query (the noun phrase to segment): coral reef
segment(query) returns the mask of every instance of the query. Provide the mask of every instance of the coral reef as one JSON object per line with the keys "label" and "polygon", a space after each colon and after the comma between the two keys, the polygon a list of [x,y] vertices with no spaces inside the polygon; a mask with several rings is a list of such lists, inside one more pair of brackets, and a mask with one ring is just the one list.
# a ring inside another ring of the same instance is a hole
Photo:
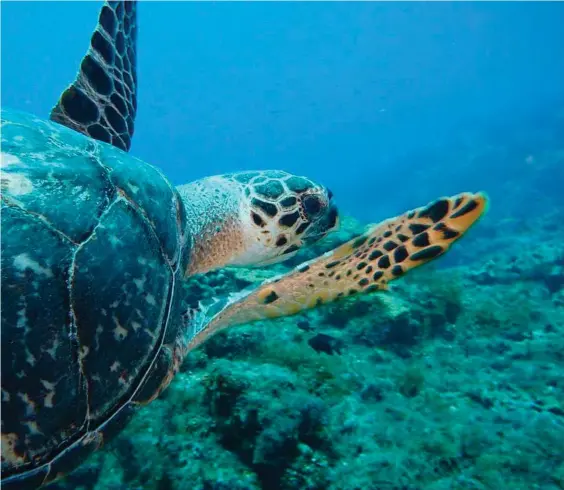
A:
{"label": "coral reef", "polygon": [[[260,489],[276,490],[487,489],[499,488],[556,490],[564,488],[564,296],[561,231],[532,251],[516,239],[497,248],[487,241],[475,240],[473,254],[481,260],[458,267],[429,266],[400,281],[387,293],[351,299],[290,318],[227,329],[190,354],[178,376],[163,396],[138,413],[126,431],[66,480],[52,488],[177,490]],[[215,294],[254,283],[287,267],[282,264],[265,271],[231,269],[214,274],[199,283],[200,294]],[[328,337],[339,349],[314,348],[319,335]],[[451,252],[465,254],[463,245]],[[500,242],[506,237],[497,227]],[[482,233],[489,233],[487,219]]]}
{"label": "coral reef", "polygon": [[[467,141],[446,151],[430,151],[411,192],[404,192],[405,206],[392,185],[393,197],[379,196],[381,202],[394,202],[400,209],[427,201],[426,191],[445,181],[460,188],[480,188],[485,176],[475,169],[488,169],[496,209],[443,259],[419,269],[393,285],[390,292],[356,297],[292,317],[227,329],[190,353],[175,380],[160,398],[139,412],[125,431],[68,478],[53,485],[52,489],[117,490],[325,490],[564,490],[564,204],[562,200],[564,119],[560,115],[531,136],[525,124],[487,138],[469,135]],[[328,250],[363,231],[359,222],[346,218],[340,232],[294,257],[291,262],[266,269],[227,269],[196,278],[189,283],[195,302],[247,287]]]}

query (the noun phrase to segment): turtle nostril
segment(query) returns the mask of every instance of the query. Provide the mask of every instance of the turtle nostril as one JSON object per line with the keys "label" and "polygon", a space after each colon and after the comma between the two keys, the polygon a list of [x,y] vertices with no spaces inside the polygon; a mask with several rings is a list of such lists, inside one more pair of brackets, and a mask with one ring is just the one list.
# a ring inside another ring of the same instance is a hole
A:
{"label": "turtle nostril", "polygon": [[327,188],[327,195],[329,200],[331,200],[333,196],[333,191],[332,193],[331,189]]}

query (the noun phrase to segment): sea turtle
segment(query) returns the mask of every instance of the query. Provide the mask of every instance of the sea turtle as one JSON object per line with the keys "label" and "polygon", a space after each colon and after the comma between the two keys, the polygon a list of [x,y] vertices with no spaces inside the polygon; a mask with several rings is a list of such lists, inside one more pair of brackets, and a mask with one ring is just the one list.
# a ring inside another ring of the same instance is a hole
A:
{"label": "sea turtle", "polygon": [[337,212],[328,189],[309,180],[280,171],[248,172],[212,177],[175,189],[159,170],[129,155],[136,105],[136,4],[132,2],[105,2],[76,81],[62,94],[48,121],[10,110],[2,111],[2,263],[1,278],[2,308],[2,488],[37,488],[67,474],[123,427],[137,408],[153,400],[168,385],[188,351],[227,326],[288,315],[347,296],[386,289],[388,282],[445,252],[483,213],[486,201],[482,194],[466,193],[440,200],[368,228],[364,234],[328,253],[248,291],[239,292],[205,305],[195,303],[186,278],[226,265],[258,265],[281,260],[330,232],[337,224]]}

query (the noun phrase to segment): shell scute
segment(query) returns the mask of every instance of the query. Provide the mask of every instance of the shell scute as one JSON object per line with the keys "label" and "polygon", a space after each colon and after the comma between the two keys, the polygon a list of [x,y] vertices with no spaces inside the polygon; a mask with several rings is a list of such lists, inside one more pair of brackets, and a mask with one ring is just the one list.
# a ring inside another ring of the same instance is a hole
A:
{"label": "shell scute", "polygon": [[74,469],[94,452],[101,447],[104,441],[100,432],[92,432],[86,434],[72,445],[61,452],[56,459],[52,463],[45,465],[48,469],[48,474],[43,484],[50,483],[60,478]]}
{"label": "shell scute", "polygon": [[162,391],[171,381],[174,370],[174,359],[172,351],[165,345],[160,351],[152,367],[137,393],[136,393],[133,401],[142,405],[148,403],[158,396]]}
{"label": "shell scute", "polygon": [[164,251],[168,260],[174,268],[179,261],[184,232],[186,228],[186,218],[178,201],[178,194],[174,189],[157,169],[129,155],[125,160],[122,152],[109,145],[103,144],[101,148],[101,157],[104,164],[110,173],[110,177],[115,186],[121,190],[131,202],[135,203],[142,211],[156,231],[161,240]]}
{"label": "shell scute", "polygon": [[81,381],[73,330],[69,315],[69,272],[74,252],[73,245],[51,229],[43,222],[20,208],[2,205],[2,252],[1,289],[3,306],[1,310],[2,328],[2,433],[10,435],[8,440],[3,440],[2,469],[27,467],[33,459],[53,450],[83,425],[86,417],[86,396]]}
{"label": "shell scute", "polygon": [[[103,211],[114,198],[115,191],[96,155],[94,143],[84,143],[85,138],[66,128],[53,123],[35,122],[37,129],[32,129],[22,121],[18,124],[8,123],[3,118],[2,129],[3,133],[2,156],[2,188],[3,196],[29,212],[37,214],[74,242],[78,243],[85,239],[98,223],[99,218]],[[2,111],[2,118],[13,117],[12,111]],[[80,141],[80,145],[74,146],[76,141]],[[20,121],[21,116],[13,115]]]}
{"label": "shell scute", "polygon": [[81,348],[81,361],[89,389],[90,419],[97,421],[106,418],[113,408],[124,402],[136,388],[160,346],[168,322],[169,295],[173,286],[173,273],[164,256],[157,236],[145,217],[125,199],[121,198],[107,210],[92,236],[79,250],[76,255],[71,296],[72,311],[76,320],[78,338]]}

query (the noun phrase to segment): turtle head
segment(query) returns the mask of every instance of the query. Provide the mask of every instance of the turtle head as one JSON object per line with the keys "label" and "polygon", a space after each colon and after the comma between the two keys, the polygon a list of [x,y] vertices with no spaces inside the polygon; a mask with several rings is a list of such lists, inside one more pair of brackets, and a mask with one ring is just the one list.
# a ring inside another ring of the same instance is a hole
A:
{"label": "turtle head", "polygon": [[316,242],[338,227],[338,212],[329,189],[304,177],[297,176],[281,171],[249,171],[206,178],[178,188],[186,209],[193,243],[188,274],[200,273],[228,265],[246,267],[269,265],[288,259],[301,249]]}
{"label": "turtle head", "polygon": [[338,228],[339,220],[337,208],[333,200],[333,195],[330,189],[307,178],[278,171],[256,172],[257,178],[243,185],[242,219],[247,239],[247,252],[240,257],[240,265],[249,266],[262,266],[283,261],[293,256],[301,249],[316,242]]}

